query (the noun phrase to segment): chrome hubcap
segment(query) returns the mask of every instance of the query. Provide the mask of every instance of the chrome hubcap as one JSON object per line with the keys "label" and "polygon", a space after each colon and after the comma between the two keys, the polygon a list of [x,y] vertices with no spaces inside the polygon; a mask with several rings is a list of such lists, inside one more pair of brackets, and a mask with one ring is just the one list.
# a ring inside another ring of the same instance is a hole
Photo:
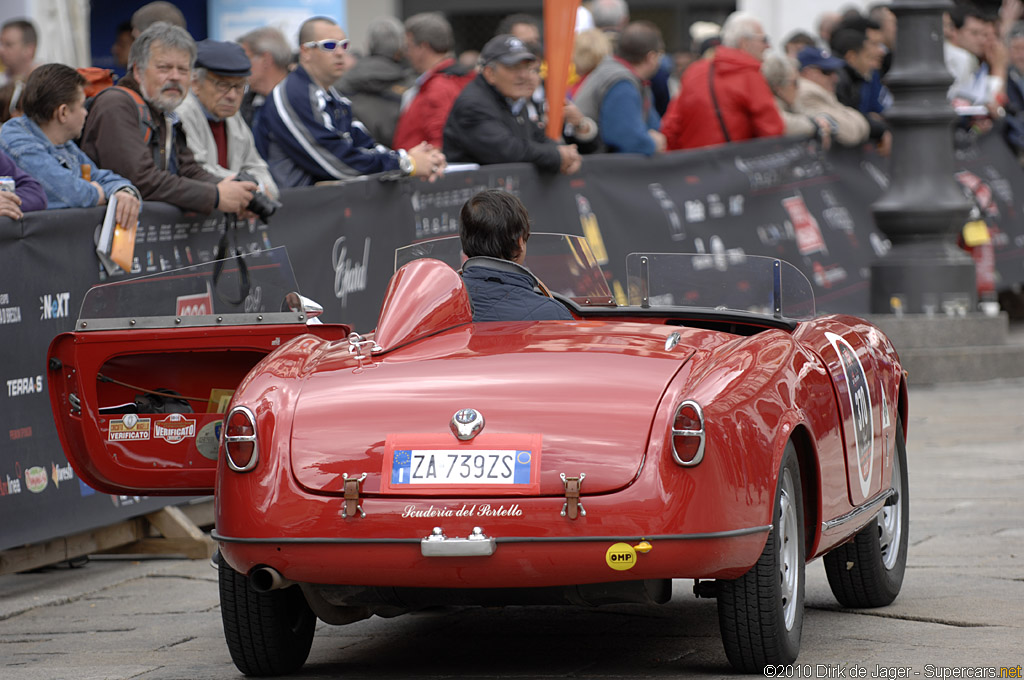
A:
{"label": "chrome hubcap", "polygon": [[799,536],[797,532],[801,530],[797,522],[797,512],[793,503],[794,489],[792,478],[789,470],[784,470],[780,498],[780,516],[777,536],[778,542],[778,561],[780,574],[782,606],[786,630],[792,630],[797,612],[797,595],[799,588],[799,560],[803,558],[799,553]]}
{"label": "chrome hubcap", "polygon": [[898,495],[896,503],[883,507],[877,518],[881,556],[885,569],[890,570],[894,567],[899,557],[899,552],[901,543],[903,494],[907,492],[903,488],[899,459],[894,458],[892,478],[892,484]]}

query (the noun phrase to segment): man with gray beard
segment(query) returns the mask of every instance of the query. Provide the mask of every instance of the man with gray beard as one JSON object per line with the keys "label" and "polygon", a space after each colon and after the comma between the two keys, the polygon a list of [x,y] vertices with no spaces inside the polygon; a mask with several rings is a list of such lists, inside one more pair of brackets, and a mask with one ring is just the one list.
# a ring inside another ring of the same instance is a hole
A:
{"label": "man with gray beard", "polygon": [[196,57],[196,43],[184,29],[159,21],[143,31],[132,45],[127,75],[115,86],[102,91],[92,103],[83,132],[81,147],[99,166],[111,170],[128,179],[138,188],[144,201],[162,201],[186,210],[206,214],[216,209],[228,213],[243,213],[257,187],[253,182],[239,182],[230,177],[220,180],[200,166],[189,149],[174,110],[183,100],[190,85],[192,67]]}

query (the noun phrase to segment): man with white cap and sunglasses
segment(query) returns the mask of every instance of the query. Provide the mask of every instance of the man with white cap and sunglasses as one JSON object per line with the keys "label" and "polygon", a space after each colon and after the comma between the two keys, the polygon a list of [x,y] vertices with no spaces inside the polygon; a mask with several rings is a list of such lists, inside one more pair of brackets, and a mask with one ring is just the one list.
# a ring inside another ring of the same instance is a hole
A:
{"label": "man with white cap and sunglasses", "polygon": [[360,121],[353,117],[350,102],[333,89],[333,85],[345,70],[345,53],[348,43],[344,30],[332,19],[320,16],[305,20],[299,31],[299,64],[289,76],[275,87],[263,108],[254,133],[258,150],[266,160],[279,187],[303,186],[326,180],[339,180],[361,175],[384,172],[428,177],[432,180],[441,175],[445,167],[445,159],[441,151],[427,144],[420,144],[408,150],[392,150],[378,144]]}

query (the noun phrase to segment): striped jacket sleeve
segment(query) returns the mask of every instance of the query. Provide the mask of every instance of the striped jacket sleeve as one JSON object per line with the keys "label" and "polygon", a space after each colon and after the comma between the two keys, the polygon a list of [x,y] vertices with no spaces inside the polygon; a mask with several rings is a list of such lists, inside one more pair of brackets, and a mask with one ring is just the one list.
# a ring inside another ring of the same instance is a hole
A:
{"label": "striped jacket sleeve", "polygon": [[274,137],[293,161],[315,177],[328,177],[336,179],[399,169],[399,154],[376,143],[360,122],[353,121],[350,107],[324,90],[303,79],[289,77],[272,92],[269,104],[273,109],[271,119],[266,122],[275,128]]}

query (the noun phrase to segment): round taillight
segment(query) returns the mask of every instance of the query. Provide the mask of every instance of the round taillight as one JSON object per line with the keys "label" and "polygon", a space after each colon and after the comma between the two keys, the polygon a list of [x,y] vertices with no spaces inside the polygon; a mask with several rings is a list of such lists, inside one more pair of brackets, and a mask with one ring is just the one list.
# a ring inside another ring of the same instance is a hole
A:
{"label": "round taillight", "polygon": [[258,461],[258,447],[255,417],[251,410],[244,406],[236,406],[228,413],[224,430],[224,448],[228,467],[237,472],[245,472],[253,469]]}
{"label": "round taillight", "polygon": [[673,420],[671,439],[673,458],[676,463],[682,466],[694,466],[700,463],[703,457],[705,444],[704,417],[700,405],[691,400],[683,401],[677,408]]}

